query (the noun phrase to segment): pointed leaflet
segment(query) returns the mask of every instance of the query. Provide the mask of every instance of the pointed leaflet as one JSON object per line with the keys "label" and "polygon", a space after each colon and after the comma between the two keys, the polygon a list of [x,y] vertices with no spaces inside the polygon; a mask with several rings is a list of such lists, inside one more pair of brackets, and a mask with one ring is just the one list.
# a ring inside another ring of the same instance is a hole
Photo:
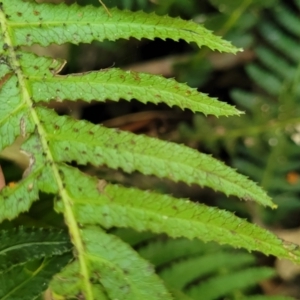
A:
{"label": "pointed leaflet", "polygon": [[[105,289],[105,293],[109,295],[109,299],[136,300],[144,299],[153,300],[162,299],[171,300],[172,298],[155,272],[153,267],[149,263],[144,260],[129,246],[118,238],[103,232],[100,228],[92,227],[88,227],[81,230],[81,235],[85,248],[84,256],[89,266],[89,277],[93,285],[102,284]],[[69,297],[80,290],[80,275],[73,264],[67,267],[65,271],[60,274],[51,285],[56,294]],[[73,281],[71,285],[68,282],[69,275],[77,277],[78,282]],[[72,274],[68,274],[70,269],[76,271]],[[67,276],[65,281],[63,280],[66,272]]]}
{"label": "pointed leaflet", "polygon": [[[195,281],[201,277],[206,277],[223,269],[228,270],[232,270],[248,266],[255,263],[255,257],[248,253],[244,253],[220,252],[218,253],[208,254],[200,256],[192,257],[178,261],[176,261],[162,269],[159,273],[159,275],[168,285],[181,290],[189,284]],[[186,274],[183,278],[182,274]],[[234,259],[231,258],[234,256]]]}
{"label": "pointed leaflet", "polygon": [[44,121],[50,150],[53,156],[56,161],[65,161],[70,162],[75,160],[80,164],[84,164],[91,163],[95,165],[100,165],[105,164],[111,168],[121,168],[126,172],[131,172],[137,170],[146,175],[154,175],[164,178],[168,178],[174,181],[182,181],[190,184],[194,183],[202,186],[204,185],[223,192],[228,195],[235,195],[241,198],[254,200],[263,205],[274,206],[265,192],[254,183],[217,160],[208,155],[202,154],[193,149],[180,145],[140,135],[136,135],[129,133],[94,125],[84,121],[76,121],[66,116],[59,117],[45,109],[39,108],[38,112],[40,119]]}
{"label": "pointed leaflet", "polygon": [[[99,224],[107,228],[116,227],[130,227],[140,231],[150,230],[157,233],[165,233],[172,237],[186,237],[190,239],[198,238],[204,241],[215,241],[221,244],[229,244],[235,247],[242,247],[251,251],[255,250],[297,262],[300,262],[300,251],[296,245],[285,243],[270,232],[235,216],[232,213],[181,199],[176,199],[166,195],[108,184],[105,188],[95,180],[70,167],[61,166],[60,171],[65,178],[66,192],[72,200],[72,209],[78,223]],[[63,204],[59,202],[57,208],[63,210]]]}
{"label": "pointed leaflet", "polygon": [[111,231],[111,233],[118,237],[131,246],[136,246],[139,244],[143,243],[143,244],[152,239],[156,237],[156,234],[153,233],[149,231],[150,232],[138,232],[133,229],[129,228],[115,228],[115,229]]}
{"label": "pointed leaflet", "polygon": [[156,266],[165,265],[177,260],[182,259],[192,256],[200,255],[204,255],[204,253],[214,253],[225,247],[221,247],[215,243],[204,243],[199,240],[195,240],[191,241],[186,239],[172,239],[162,240],[160,239],[156,241],[149,241],[149,244],[138,249],[139,254],[146,259]]}
{"label": "pointed leaflet", "polygon": [[10,230],[0,231],[0,272],[14,265],[23,263],[46,256],[58,255],[71,250],[71,244],[67,232],[55,229],[37,228],[27,228],[21,227]]}
{"label": "pointed leaflet", "polygon": [[19,62],[23,68],[26,82],[32,94],[32,100],[37,102],[42,101],[58,100],[61,101],[66,99],[71,100],[82,100],[90,102],[93,100],[101,101],[110,100],[117,101],[121,99],[129,100],[136,99],[143,103],[151,102],[156,104],[164,102],[170,107],[176,105],[182,109],[187,108],[195,112],[201,112],[218,116],[225,115],[238,115],[242,113],[232,106],[218,101],[189,87],[185,84],[179,83],[173,79],[169,79],[159,76],[115,69],[107,69],[97,72],[93,72],[64,76],[54,75],[64,63],[57,60],[35,56],[37,55],[23,53]]}
{"label": "pointed leaflet", "polygon": [[115,8],[110,10],[112,16],[108,15],[105,9],[92,6],[87,6],[83,7],[76,4],[68,6],[64,4],[59,5],[43,4],[36,5],[36,3],[26,2],[15,0],[2,0],[4,13],[8,16],[7,25],[13,37],[13,41],[15,45],[30,45],[37,43],[46,46],[53,43],[60,44],[68,42],[75,43],[89,43],[95,40],[102,41],[106,39],[113,41],[120,38],[127,39],[131,37],[139,39],[144,38],[153,39],[157,37],[163,39],[170,38],[176,41],[182,39],[188,42],[194,42],[200,47],[204,45],[214,50],[235,53],[239,50],[226,41],[214,35],[202,26],[191,21],[185,21],[178,18],[174,18],[141,12],[121,11]]}
{"label": "pointed leaflet", "polygon": [[0,300],[9,300],[16,299],[29,300],[36,299],[41,293],[47,289],[48,283],[51,279],[53,275],[57,273],[69,262],[72,257],[71,253],[66,253],[62,255],[56,255],[52,257],[46,257],[42,262],[39,260],[29,264],[16,266],[4,272],[0,272]]}

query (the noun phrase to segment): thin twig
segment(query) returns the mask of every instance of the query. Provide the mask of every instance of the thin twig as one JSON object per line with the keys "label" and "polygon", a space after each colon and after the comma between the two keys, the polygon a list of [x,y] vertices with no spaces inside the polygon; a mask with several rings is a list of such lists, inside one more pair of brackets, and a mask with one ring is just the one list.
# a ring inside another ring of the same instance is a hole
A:
{"label": "thin twig", "polygon": [[112,16],[105,4],[101,1],[103,0],[99,0],[100,3],[104,8],[109,16],[112,17]]}

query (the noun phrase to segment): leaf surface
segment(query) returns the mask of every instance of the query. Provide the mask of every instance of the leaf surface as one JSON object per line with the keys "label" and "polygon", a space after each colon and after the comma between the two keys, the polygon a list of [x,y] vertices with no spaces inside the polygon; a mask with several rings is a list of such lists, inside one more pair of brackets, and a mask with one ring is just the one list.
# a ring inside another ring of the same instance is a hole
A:
{"label": "leaf surface", "polygon": [[[76,44],[81,43],[90,43],[94,40],[102,41],[106,39],[113,41],[120,38],[127,39],[134,36],[137,39],[146,38],[150,39],[159,38],[163,39],[170,38],[176,41],[182,39],[188,42],[194,42],[200,47],[205,45],[214,50],[235,53],[239,50],[226,41],[214,35],[208,30],[201,25],[191,21],[185,21],[178,18],[173,18],[166,16],[159,16],[142,12],[121,11],[115,8],[110,10],[111,16],[108,15],[105,9],[92,6],[87,6],[83,7],[76,4],[68,6],[64,4],[57,5],[45,4],[41,4],[37,5],[31,2],[26,2],[15,0],[3,0],[5,13],[9,16],[7,21],[9,29],[13,32],[13,40],[15,45],[30,45],[37,43],[46,46],[52,43],[61,44],[68,42]],[[16,6],[18,7],[17,13]]]}
{"label": "leaf surface", "polygon": [[[84,224],[98,224],[107,228],[116,227],[129,227],[141,231],[149,230],[158,233],[165,233],[172,237],[185,237],[191,239],[198,238],[205,242],[215,241],[221,244],[228,244],[235,247],[242,247],[251,251],[257,250],[269,255],[274,255],[280,258],[286,258],[296,262],[300,262],[300,251],[298,246],[283,241],[268,231],[235,216],[231,213],[226,211],[181,199],[176,199],[166,195],[108,184],[104,185],[100,182],[66,166],[61,166],[60,169],[65,178],[66,191],[72,201],[72,209],[77,221]],[[58,201],[57,210],[63,210],[63,204]],[[84,192],[87,188],[89,192],[89,196]]]}
{"label": "leaf surface", "polygon": [[[143,103],[151,102],[155,104],[164,103],[171,107],[175,105],[183,109],[187,108],[195,112],[201,112],[218,116],[238,115],[242,113],[232,106],[221,102],[202,93],[200,93],[195,89],[189,87],[185,84],[179,83],[173,79],[167,79],[161,76],[122,70],[114,68],[80,74],[76,74],[64,76],[56,75],[56,73],[65,64],[61,61],[40,57],[27,53],[23,53],[20,60],[20,64],[24,68],[24,72],[26,83],[32,93],[32,98],[35,102],[55,100],[61,101],[66,99],[71,100],[82,100],[90,102],[93,100],[101,101],[110,100],[117,101],[121,99],[129,100],[136,99]],[[35,61],[34,65],[31,61]]]}
{"label": "leaf surface", "polygon": [[129,173],[137,170],[146,175],[155,175],[162,178],[168,178],[176,182],[181,181],[191,184],[197,184],[201,186],[207,186],[216,190],[224,192],[227,195],[234,195],[247,200],[254,200],[263,205],[275,207],[271,200],[262,189],[253,182],[249,180],[224,164],[208,155],[200,153],[193,149],[180,145],[144,136],[107,128],[102,126],[96,126],[85,121],[77,121],[65,116],[58,118],[44,109],[39,109],[39,117],[45,124],[49,146],[56,161],[65,161],[70,162],[75,160],[80,164],[84,164],[91,163],[97,166],[104,164],[113,169],[120,168]]}

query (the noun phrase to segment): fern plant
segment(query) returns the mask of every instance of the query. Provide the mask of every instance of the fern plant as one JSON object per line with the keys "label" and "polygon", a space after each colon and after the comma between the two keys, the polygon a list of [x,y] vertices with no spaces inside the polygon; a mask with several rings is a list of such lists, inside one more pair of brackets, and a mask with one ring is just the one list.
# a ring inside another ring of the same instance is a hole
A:
{"label": "fern plant", "polygon": [[[233,215],[229,212],[150,191],[116,185],[85,174],[75,167],[72,162],[82,165],[91,164],[98,166],[105,165],[113,169],[120,168],[126,172],[138,171],[144,174],[207,187],[242,199],[255,201],[263,206],[276,207],[266,193],[254,183],[216,159],[184,146],[144,136],[107,128],[67,116],[61,116],[44,105],[51,101],[82,100],[87,102],[124,99],[128,101],[135,98],[142,102],[163,103],[169,105],[217,116],[237,116],[242,113],[235,108],[170,79],[111,68],[82,74],[59,75],[65,61],[35,55],[24,50],[21,46],[75,43],[133,38],[170,38],[176,41],[180,39],[223,52],[235,53],[239,50],[196,23],[139,12],[134,13],[111,8],[109,15],[105,9],[90,6],[38,4],[19,0],[3,0],[0,9],[1,36],[0,145],[1,150],[10,145],[19,137],[23,137],[22,151],[29,157],[29,165],[20,181],[3,189],[0,195],[0,220],[11,220],[29,209],[41,192],[56,195],[55,210],[63,215],[74,250],[74,260],[52,281],[52,299],[174,299],[173,295],[155,273],[153,267],[127,244],[106,230],[113,227],[128,227],[140,231],[150,230],[155,233],[165,233],[172,237],[194,238],[254,250],[299,262],[300,252],[296,245],[286,243],[269,232]],[[2,298],[9,299],[20,295],[16,289],[14,295],[3,294]],[[7,282],[15,282],[13,274]]]}

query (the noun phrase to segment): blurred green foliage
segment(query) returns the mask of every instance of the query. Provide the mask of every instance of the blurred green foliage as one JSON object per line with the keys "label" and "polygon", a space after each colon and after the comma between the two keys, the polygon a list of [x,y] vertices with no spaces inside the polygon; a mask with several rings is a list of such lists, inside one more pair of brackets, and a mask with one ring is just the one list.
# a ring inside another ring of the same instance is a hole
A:
{"label": "blurred green foliage", "polygon": [[293,6],[282,3],[262,11],[262,17],[247,31],[252,37],[255,59],[243,66],[246,74],[240,73],[244,80],[239,88],[226,88],[226,100],[236,104],[240,108],[245,110],[246,114],[240,118],[220,119],[211,118],[207,123],[201,115],[195,116],[192,126],[182,123],[179,128],[183,139],[190,143],[192,139],[199,147],[203,146],[217,155],[224,155],[225,151],[229,163],[264,187],[279,205],[278,210],[271,212],[256,208],[252,212],[252,217],[261,219],[268,223],[278,223],[282,226],[294,227],[299,225],[299,218],[290,218],[300,213],[299,190],[299,163],[298,159],[299,147],[299,129],[300,113],[299,109],[300,91],[299,87],[300,77],[300,51],[299,47],[300,27],[300,21],[298,17],[300,9],[299,2],[294,1]]}

